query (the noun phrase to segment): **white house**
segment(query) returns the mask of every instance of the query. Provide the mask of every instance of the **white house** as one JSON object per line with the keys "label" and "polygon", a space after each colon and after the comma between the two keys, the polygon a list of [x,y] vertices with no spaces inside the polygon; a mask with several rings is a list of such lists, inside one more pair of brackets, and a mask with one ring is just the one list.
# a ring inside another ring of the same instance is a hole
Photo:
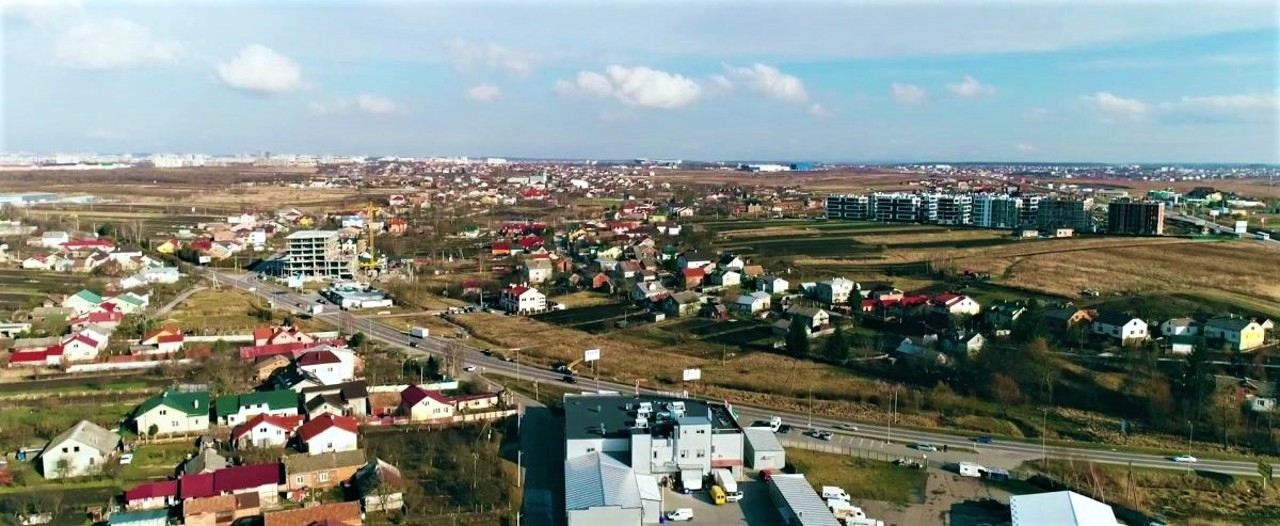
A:
{"label": "white house", "polygon": [[91,422],[82,420],[70,429],[53,438],[39,456],[44,477],[49,479],[75,477],[97,474],[105,463],[114,455],[121,441],[120,436]]}
{"label": "white house", "polygon": [[703,254],[691,251],[686,251],[677,258],[677,269],[696,268],[704,268],[712,264],[712,257]]}
{"label": "white house", "polygon": [[82,316],[97,309],[103,302],[103,298],[97,294],[87,290],[81,290],[75,294],[67,297],[62,301],[61,307],[72,309],[77,316]]}
{"label": "white house", "polygon": [[64,231],[47,231],[41,234],[40,246],[47,248],[57,248],[70,241],[70,237],[68,233]]}
{"label": "white house", "polygon": [[553,275],[553,267],[551,261],[547,259],[537,259],[531,258],[525,260],[523,264],[523,274],[527,283],[536,284],[542,283],[550,281]]}
{"label": "white house", "polygon": [[631,299],[638,302],[639,301],[649,300],[670,293],[661,283],[651,281],[636,283],[631,290]]}
{"label": "white house", "polygon": [[774,276],[764,276],[757,280],[757,286],[758,290],[772,294],[778,294],[787,292],[789,285],[788,281],[782,278]]}
{"label": "white house", "polygon": [[78,333],[69,336],[63,340],[62,344],[64,361],[69,362],[76,362],[91,361],[96,358],[101,347],[102,343],[82,333]]}
{"label": "white house", "polygon": [[454,415],[456,408],[452,401],[437,391],[428,390],[418,386],[410,386],[401,392],[401,411],[403,415],[408,416],[411,421],[425,421],[443,418],[449,418]]}
{"label": "white house", "polygon": [[348,381],[354,378],[353,364],[344,363],[335,353],[327,349],[320,349],[306,352],[297,358],[297,365],[302,371],[312,374],[324,385],[332,385]]}
{"label": "white house", "polygon": [[746,261],[735,255],[727,254],[720,257],[718,262],[718,266],[724,269],[727,269],[741,271],[746,265]]}
{"label": "white house", "polygon": [[259,414],[233,429],[231,437],[232,442],[237,448],[242,449],[257,447],[278,447],[285,446],[303,421],[301,416],[278,417],[266,414]]}
{"label": "white house", "polygon": [[166,391],[160,395],[151,398],[141,404],[134,414],[135,428],[139,435],[149,434],[154,426],[157,435],[201,432],[209,429],[211,408],[209,393],[204,391],[191,392]]}
{"label": "white house", "polygon": [[276,390],[237,395],[224,395],[217,398],[215,406],[219,424],[226,426],[234,426],[242,423],[254,415],[265,414],[282,417],[295,416],[299,414],[298,403],[298,394],[292,391],[284,390]]}
{"label": "white house", "polygon": [[1103,312],[1093,321],[1092,330],[1093,334],[1105,335],[1118,341],[1122,346],[1135,344],[1148,338],[1148,325],[1144,320],[1118,312]]}
{"label": "white house", "polygon": [[512,286],[502,289],[499,300],[499,308],[508,312],[520,314],[541,312],[546,310],[547,306],[546,296],[534,288],[522,286]]}
{"label": "white house", "polygon": [[358,449],[358,427],[355,418],[347,416],[336,416],[326,413],[310,420],[298,429],[297,435],[299,440],[309,454],[314,455],[330,452],[352,451]]}
{"label": "white house", "polygon": [[981,306],[974,300],[967,296],[958,294],[948,293],[937,296],[933,302],[934,310],[937,312],[953,315],[964,315],[975,316],[980,312]]}
{"label": "white house", "polygon": [[753,314],[769,309],[771,301],[771,297],[768,293],[760,292],[738,295],[728,307],[735,311]]}
{"label": "white house", "polygon": [[725,270],[716,272],[711,275],[711,283],[718,286],[727,287],[739,286],[741,283],[741,273],[733,270]]}
{"label": "white house", "polygon": [[1199,334],[1199,327],[1196,321],[1191,318],[1181,317],[1183,318],[1173,318],[1166,321],[1160,325],[1161,335],[1166,337],[1179,336],[1194,336]]}
{"label": "white house", "polygon": [[841,277],[837,277],[826,281],[820,282],[816,285],[816,295],[817,299],[831,305],[835,305],[847,303],[849,296],[856,287],[856,283],[850,280]]}

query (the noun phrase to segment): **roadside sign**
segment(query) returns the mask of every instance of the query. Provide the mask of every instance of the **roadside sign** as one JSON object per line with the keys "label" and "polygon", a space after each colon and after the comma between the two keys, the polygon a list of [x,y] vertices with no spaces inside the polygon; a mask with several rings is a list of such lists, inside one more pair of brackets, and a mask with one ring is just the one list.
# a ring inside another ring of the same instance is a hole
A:
{"label": "roadside sign", "polygon": [[701,370],[698,368],[693,368],[689,369],[683,369],[683,381],[693,381],[701,379]]}
{"label": "roadside sign", "polygon": [[584,353],[584,361],[589,362],[596,361],[601,358],[601,349],[587,349]]}

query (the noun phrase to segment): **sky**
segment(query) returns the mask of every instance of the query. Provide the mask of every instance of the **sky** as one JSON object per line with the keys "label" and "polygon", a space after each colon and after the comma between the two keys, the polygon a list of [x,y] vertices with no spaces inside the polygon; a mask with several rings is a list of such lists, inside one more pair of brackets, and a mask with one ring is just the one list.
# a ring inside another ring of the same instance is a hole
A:
{"label": "sky", "polygon": [[1273,1],[1164,2],[1151,0],[877,2],[737,1],[367,1],[1,0],[0,151],[242,154],[261,151],[310,154],[624,159],[639,157],[698,160],[1112,162],[1280,162],[1280,7]]}

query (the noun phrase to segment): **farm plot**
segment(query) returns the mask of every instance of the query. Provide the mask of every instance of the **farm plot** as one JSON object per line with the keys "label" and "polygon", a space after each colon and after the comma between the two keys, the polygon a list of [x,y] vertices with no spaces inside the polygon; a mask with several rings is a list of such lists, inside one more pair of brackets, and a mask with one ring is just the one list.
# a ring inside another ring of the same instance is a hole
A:
{"label": "farm plot", "polygon": [[9,312],[38,305],[47,294],[58,293],[72,294],[85,287],[101,291],[102,279],[85,274],[41,272],[16,269],[2,269],[0,273],[0,313]]}

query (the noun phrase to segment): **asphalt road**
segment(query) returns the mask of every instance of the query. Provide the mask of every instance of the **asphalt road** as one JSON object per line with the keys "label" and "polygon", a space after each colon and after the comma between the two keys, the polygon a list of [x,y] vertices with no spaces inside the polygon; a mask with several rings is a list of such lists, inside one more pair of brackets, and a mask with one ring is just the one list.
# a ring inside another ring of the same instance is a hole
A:
{"label": "asphalt road", "polygon": [[[1173,462],[1169,458],[1185,452],[1170,452],[1166,455],[1131,452],[1099,445],[1095,448],[1043,445],[1038,443],[999,439],[990,444],[976,445],[975,459],[1007,454],[1024,458],[1047,458],[1127,465],[1144,468],[1175,470],[1193,470],[1233,475],[1257,476],[1258,470],[1257,462],[1202,459],[1191,465]],[[366,319],[359,319],[330,305],[325,305],[326,311],[316,316],[342,328],[345,318],[369,337],[398,349],[410,356],[421,356],[444,353],[449,344],[460,346],[462,362],[477,366],[477,372],[545,382],[561,382],[564,375],[539,366],[531,367],[483,355],[480,349],[468,346],[457,340],[446,340],[435,337],[424,339],[418,347],[408,347],[408,335],[401,331]],[[974,433],[965,431],[918,430],[895,427],[889,429],[887,425],[835,420],[831,418],[813,416],[813,426],[846,435],[899,443],[904,457],[912,453],[905,445],[924,444],[947,445],[951,448],[975,448]],[[283,306],[295,308],[300,304],[310,307],[318,296],[301,294],[254,279],[249,275],[219,270],[205,269],[217,273],[221,283],[243,290],[256,288],[254,294]],[[735,410],[744,424],[778,415],[794,427],[795,439],[818,440],[798,434],[811,419],[807,414],[779,411],[734,404]],[[602,381],[596,382],[581,376],[577,385],[586,391],[598,385],[599,389],[628,393],[636,391],[634,386]],[[652,389],[640,388],[640,392],[647,394],[668,394]],[[857,427],[855,432],[838,428],[841,423]]]}

